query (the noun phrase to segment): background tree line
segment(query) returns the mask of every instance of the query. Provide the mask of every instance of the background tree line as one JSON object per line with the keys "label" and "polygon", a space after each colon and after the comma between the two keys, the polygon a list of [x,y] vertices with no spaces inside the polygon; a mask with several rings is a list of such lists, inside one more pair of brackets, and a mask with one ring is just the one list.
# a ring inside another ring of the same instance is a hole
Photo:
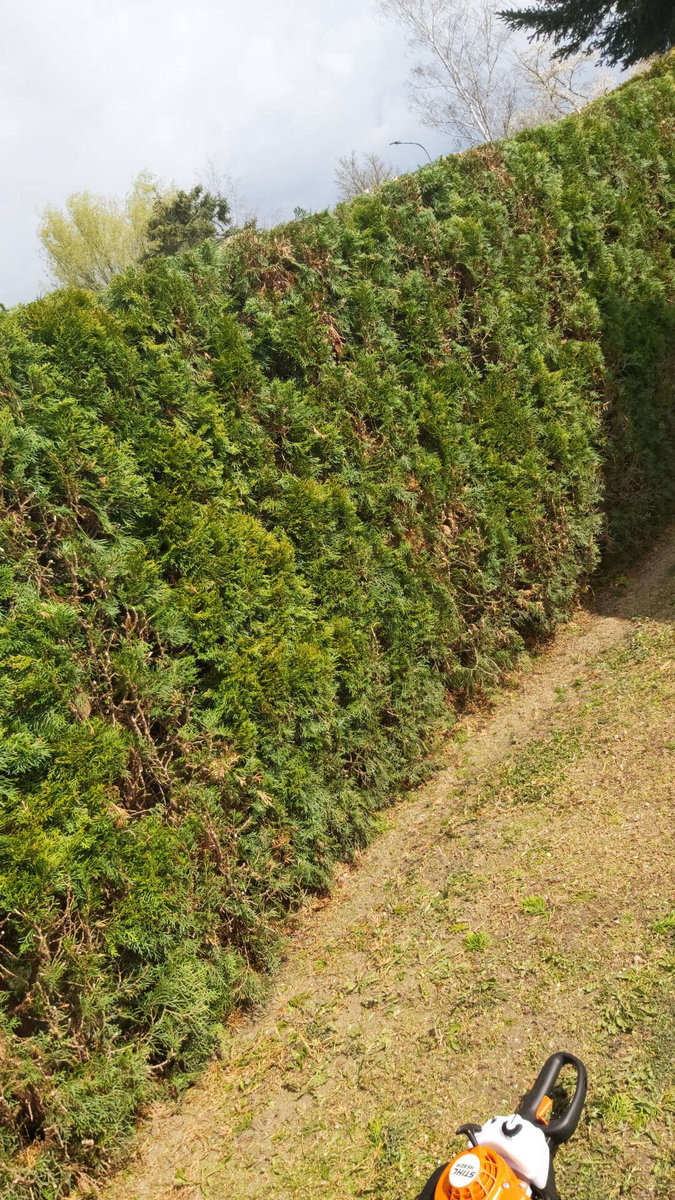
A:
{"label": "background tree line", "polygon": [[[416,57],[408,84],[411,108],[426,126],[442,130],[451,140],[451,151],[483,142],[493,141],[576,112],[614,86],[617,76],[608,70],[598,71],[597,66],[629,68],[654,55],[664,53],[675,41],[675,3],[671,0],[542,0],[526,8],[501,11],[498,0],[380,0],[381,15],[403,26]],[[339,161],[335,179],[341,200],[373,189],[396,174],[393,165],[373,152],[359,156],[353,151]],[[522,32],[529,34],[529,45],[522,45]]]}
{"label": "background tree line", "polygon": [[[410,108],[424,124],[448,135],[450,152],[498,139],[575,113],[615,85],[616,75],[596,68],[601,64],[625,69],[654,54],[663,53],[675,41],[675,3],[671,0],[539,0],[528,8],[500,11],[499,0],[378,0],[382,17],[400,23],[416,56],[408,83]],[[163,187],[151,174],[142,171],[123,200],[79,192],[68,197],[64,211],[48,207],[41,216],[39,232],[51,276],[57,284],[102,291],[116,274],[134,263],[159,254],[172,255],[191,248],[208,238],[220,241],[234,231],[230,203],[221,184],[196,185],[190,190]],[[337,161],[335,181],[339,198],[345,200],[376,188],[397,175],[393,164],[374,151],[359,154],[354,150]],[[523,46],[521,32],[529,34],[530,43]]]}
{"label": "background tree line", "polygon": [[41,214],[39,233],[51,274],[58,284],[96,291],[104,289],[118,273],[135,263],[159,255],[173,255],[196,246],[207,239],[221,240],[231,232],[232,225],[229,200],[219,190],[210,191],[199,183],[189,191],[174,188],[166,189],[149,173],[143,172],[137,176],[127,196],[122,199],[102,197],[86,191],[72,194],[66,201],[65,211],[50,207]]}

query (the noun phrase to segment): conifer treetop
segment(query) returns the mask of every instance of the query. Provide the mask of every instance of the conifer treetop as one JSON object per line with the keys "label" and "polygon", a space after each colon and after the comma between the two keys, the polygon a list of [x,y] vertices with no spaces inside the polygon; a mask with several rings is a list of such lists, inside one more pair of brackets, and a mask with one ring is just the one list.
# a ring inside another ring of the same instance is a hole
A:
{"label": "conifer treetop", "polygon": [[675,3],[670,0],[586,0],[538,0],[525,8],[504,10],[500,15],[514,28],[529,30],[532,37],[553,39],[560,57],[567,57],[585,49],[595,53],[607,64],[627,67],[647,58],[664,53],[675,44]]}

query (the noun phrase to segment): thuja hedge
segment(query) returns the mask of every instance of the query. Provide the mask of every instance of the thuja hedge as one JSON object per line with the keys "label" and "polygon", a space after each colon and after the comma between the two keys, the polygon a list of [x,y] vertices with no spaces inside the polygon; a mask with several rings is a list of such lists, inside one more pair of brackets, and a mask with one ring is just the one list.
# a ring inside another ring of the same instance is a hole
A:
{"label": "thuja hedge", "polygon": [[471,693],[492,684],[526,642],[549,633],[596,562],[601,541],[619,553],[643,543],[673,507],[675,426],[672,385],[675,72],[672,57],[577,118],[436,163],[338,209],[264,232],[251,229],[181,259],[152,261],[119,277],[104,298],[62,290],[0,319],[0,797],[3,813],[0,872],[0,1190],[20,1200],[55,1197],[111,1159],[159,1078],[188,1079],[217,1044],[219,1024],[272,964],[282,915],[308,890],[328,887],[333,864],[367,842],[377,809],[413,778],[430,732]]}

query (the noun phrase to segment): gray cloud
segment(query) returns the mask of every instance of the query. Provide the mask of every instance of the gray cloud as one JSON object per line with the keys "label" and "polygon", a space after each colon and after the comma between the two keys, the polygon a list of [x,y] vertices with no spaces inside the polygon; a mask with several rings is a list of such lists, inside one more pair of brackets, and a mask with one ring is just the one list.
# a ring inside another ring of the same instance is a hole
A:
{"label": "gray cloud", "polygon": [[393,138],[419,138],[436,154],[449,149],[441,137],[421,128],[408,109],[404,83],[409,65],[403,33],[378,19],[370,0],[115,0],[25,0],[11,11],[6,0],[0,18],[0,297],[6,304],[30,299],[48,286],[36,239],[38,212],[47,205],[62,205],[69,192],[86,189],[107,194],[123,194],[138,171],[146,167],[165,179],[189,186],[209,162],[224,175],[236,177],[251,207],[265,220],[287,218],[296,205],[317,210],[335,202],[333,175],[336,159],[352,149],[376,151],[405,169],[418,165],[419,153],[412,148],[388,149]]}

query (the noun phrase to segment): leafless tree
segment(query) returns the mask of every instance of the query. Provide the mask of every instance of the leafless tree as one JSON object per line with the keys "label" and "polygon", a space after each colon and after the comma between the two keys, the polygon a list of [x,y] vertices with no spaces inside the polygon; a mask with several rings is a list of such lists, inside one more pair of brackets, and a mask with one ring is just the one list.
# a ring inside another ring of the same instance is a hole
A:
{"label": "leafless tree", "polygon": [[219,169],[212,157],[208,157],[200,170],[195,172],[196,182],[201,184],[210,192],[215,195],[221,195],[227,197],[232,221],[232,226],[236,229],[256,222],[256,217],[243,190],[241,179],[235,175],[229,174]]}
{"label": "leafless tree", "polygon": [[523,74],[513,69],[517,64],[512,49],[513,35],[505,24],[500,21],[490,0],[382,0],[382,11],[404,26],[412,46],[424,55],[413,67],[411,86],[412,102],[425,123],[451,134],[464,144],[495,140],[510,133],[515,117],[522,105]]}
{"label": "leafless tree", "polygon": [[616,83],[615,76],[609,71],[594,71],[594,58],[590,55],[581,53],[564,60],[554,57],[550,48],[540,43],[516,53],[527,91],[527,106],[517,120],[521,128],[549,122],[579,111],[593,100],[608,92]]}
{"label": "leafless tree", "polygon": [[359,160],[354,150],[349,155],[339,159],[335,174],[339,197],[343,200],[350,199],[365,192],[371,191],[385,182],[395,177],[395,172],[391,164],[386,162],[374,153],[364,153]]}
{"label": "leafless tree", "polygon": [[410,45],[421,54],[413,68],[410,86],[412,104],[425,123],[452,134],[456,147],[499,139],[527,126],[553,120],[580,107],[606,88],[606,81],[599,85],[588,65],[592,61],[585,55],[570,63],[561,63],[551,57],[552,47],[540,43],[533,51],[520,50],[515,35],[498,15],[498,0],[380,0],[382,13],[400,23],[408,34]]}

